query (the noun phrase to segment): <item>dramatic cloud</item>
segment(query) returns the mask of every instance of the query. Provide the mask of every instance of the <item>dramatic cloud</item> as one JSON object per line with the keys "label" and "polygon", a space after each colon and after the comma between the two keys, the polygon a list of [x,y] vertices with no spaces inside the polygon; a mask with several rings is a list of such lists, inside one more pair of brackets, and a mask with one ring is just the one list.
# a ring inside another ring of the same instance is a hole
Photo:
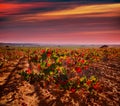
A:
{"label": "dramatic cloud", "polygon": [[101,4],[97,5],[92,5],[78,6],[74,8],[70,9],[59,10],[45,13],[37,13],[32,16],[33,15],[27,15],[23,16],[23,19],[21,16],[21,20],[31,21],[34,20],[32,21],[37,20],[45,20],[58,19],[72,17],[108,17],[119,16],[119,10],[120,4]]}
{"label": "dramatic cloud", "polygon": [[85,0],[48,0],[43,0],[30,0],[1,0],[0,3],[0,41],[5,42],[28,42],[49,43],[72,43],[76,44],[81,43],[120,43],[120,30],[119,32],[120,25],[119,20],[120,16],[119,11],[120,3],[116,0],[117,1],[111,0],[89,0],[91,1]]}

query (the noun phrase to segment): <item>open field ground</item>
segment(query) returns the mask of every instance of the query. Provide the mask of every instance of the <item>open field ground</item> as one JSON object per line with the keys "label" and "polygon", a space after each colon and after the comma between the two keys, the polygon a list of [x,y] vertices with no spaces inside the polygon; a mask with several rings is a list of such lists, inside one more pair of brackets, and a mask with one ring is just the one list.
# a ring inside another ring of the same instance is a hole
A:
{"label": "open field ground", "polygon": [[81,48],[75,48],[77,49],[71,48],[42,48],[10,47],[0,47],[0,106],[119,106],[120,104],[120,48]]}

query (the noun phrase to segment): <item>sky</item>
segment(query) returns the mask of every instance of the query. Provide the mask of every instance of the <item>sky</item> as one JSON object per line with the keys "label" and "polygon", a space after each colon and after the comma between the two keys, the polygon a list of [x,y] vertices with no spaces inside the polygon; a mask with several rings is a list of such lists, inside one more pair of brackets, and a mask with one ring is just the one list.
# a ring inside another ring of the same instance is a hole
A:
{"label": "sky", "polygon": [[120,0],[0,0],[0,42],[17,43],[32,43],[53,44],[120,44]]}

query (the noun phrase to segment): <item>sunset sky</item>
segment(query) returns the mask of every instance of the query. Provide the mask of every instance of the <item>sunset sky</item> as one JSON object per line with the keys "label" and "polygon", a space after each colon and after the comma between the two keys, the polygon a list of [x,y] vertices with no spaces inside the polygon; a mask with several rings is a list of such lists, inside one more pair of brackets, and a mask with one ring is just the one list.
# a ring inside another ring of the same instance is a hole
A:
{"label": "sunset sky", "polygon": [[0,42],[7,42],[11,43],[12,42],[24,43],[28,43],[59,44],[120,44],[120,1],[118,0],[0,0]]}

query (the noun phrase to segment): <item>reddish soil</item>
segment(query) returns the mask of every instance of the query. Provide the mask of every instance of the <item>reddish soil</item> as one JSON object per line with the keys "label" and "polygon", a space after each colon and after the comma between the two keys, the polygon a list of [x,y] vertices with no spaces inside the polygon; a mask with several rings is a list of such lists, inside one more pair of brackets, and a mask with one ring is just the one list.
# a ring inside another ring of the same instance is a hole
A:
{"label": "reddish soil", "polygon": [[30,84],[22,79],[20,75],[17,73],[24,69],[28,67],[28,61],[26,57],[20,58],[22,59],[7,62],[1,67],[0,68],[0,106],[119,106],[120,104],[120,58],[113,59],[105,61],[98,63],[93,64],[86,74],[87,75],[96,75],[99,79],[101,86],[100,91],[99,89],[98,94],[94,95],[95,96],[85,94],[83,95],[80,91],[73,93],[71,93],[68,91],[59,90],[55,88],[52,88],[52,87],[48,89],[47,88],[43,88],[39,83]]}

